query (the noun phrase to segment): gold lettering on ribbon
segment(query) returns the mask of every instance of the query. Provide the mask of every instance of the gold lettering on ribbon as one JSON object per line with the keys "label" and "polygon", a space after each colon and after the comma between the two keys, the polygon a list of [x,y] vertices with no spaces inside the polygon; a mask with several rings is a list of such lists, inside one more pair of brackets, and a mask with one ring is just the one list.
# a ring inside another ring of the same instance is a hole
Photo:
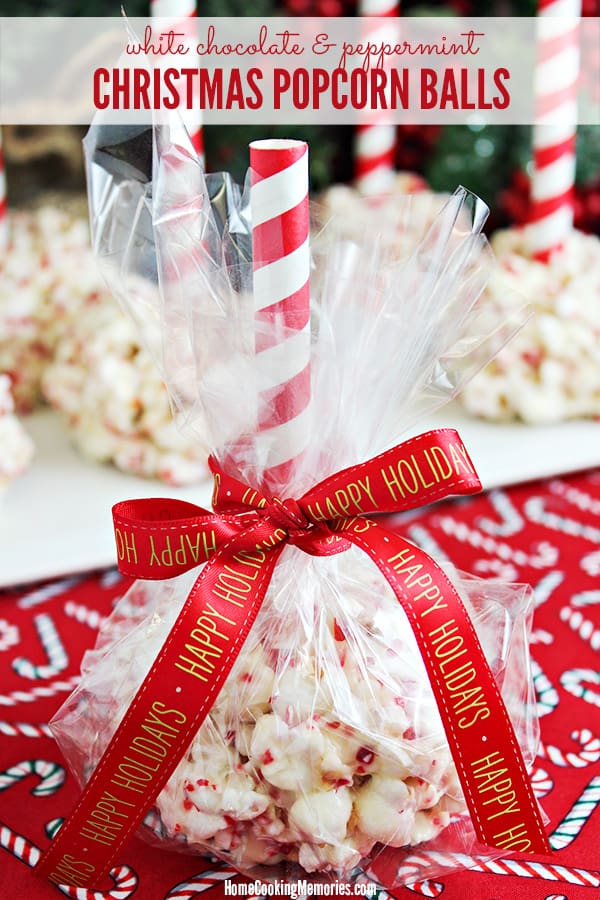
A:
{"label": "gold lettering on ribbon", "polygon": [[181,567],[189,567],[208,560],[217,550],[216,534],[214,530],[198,531],[194,536],[187,533],[178,535],[172,539],[170,534],[164,535],[164,542],[163,546],[157,546],[158,538],[151,534],[148,536],[150,547],[150,561],[148,565],[169,568],[174,566]]}
{"label": "gold lettering on ribbon", "polygon": [[[357,514],[374,511],[379,508],[375,500],[371,486],[370,475],[363,479],[357,478],[357,480],[335,490],[331,496],[326,496],[312,504],[308,504],[306,508],[308,516],[313,522],[351,517]],[[366,508],[366,497],[370,502],[370,507]]]}
{"label": "gold lettering on ribbon", "polygon": [[229,637],[219,629],[219,620],[235,627],[235,621],[219,613],[208,601],[196,621],[196,627],[190,632],[188,641],[185,645],[186,655],[180,653],[175,666],[184,672],[204,682],[208,682],[210,674],[215,670],[216,661],[222,656],[224,649],[224,643],[229,641]]}
{"label": "gold lettering on ribbon", "polygon": [[48,876],[49,880],[57,884],[67,884],[76,887],[84,887],[88,885],[91,877],[96,870],[94,865],[84,860],[79,860],[69,853],[65,853],[52,872]]}
{"label": "gold lettering on ribbon", "polygon": [[394,502],[411,497],[414,503],[419,503],[419,494],[423,495],[436,485],[454,476],[459,477],[466,473],[472,476],[475,472],[461,443],[449,442],[446,449],[436,445],[423,449],[419,455],[413,453],[407,458],[401,457],[395,462],[382,467],[379,473],[386,489]]}
{"label": "gold lettering on ribbon", "polygon": [[[138,794],[143,794],[148,784],[160,767],[161,762],[179,735],[181,726],[187,721],[186,715],[180,710],[173,708],[166,708],[162,701],[155,701],[140,727],[141,734],[134,736],[128,748],[128,755],[124,755],[113,775],[111,782],[115,787]],[[93,837],[82,829],[81,834],[100,843],[111,843],[117,835],[113,834],[114,822],[104,829],[95,829],[99,837]],[[87,822],[93,832],[93,815]],[[124,805],[135,805],[120,799]],[[156,764],[151,766],[146,760]]]}
{"label": "gold lettering on ribbon", "polygon": [[486,720],[491,714],[483,689],[480,685],[469,686],[476,676],[475,668],[470,660],[464,660],[459,667],[448,669],[449,664],[460,659],[467,653],[463,636],[454,619],[450,619],[428,632],[435,657],[439,660],[442,678],[449,695],[450,703],[454,714],[457,718],[457,726],[461,729],[468,729],[478,720]]}
{"label": "gold lettering on ribbon", "polygon": [[[510,815],[517,815],[521,812],[506,761],[498,751],[494,750],[471,763],[477,791],[482,801],[482,809],[487,806],[486,817],[488,822]],[[532,845],[524,822],[520,821],[517,823],[492,835],[497,847],[501,849],[525,851]]]}
{"label": "gold lettering on ribbon", "polygon": [[121,561],[126,558],[127,562],[137,564],[138,560],[134,533],[123,530],[115,526],[115,535],[118,559]]}
{"label": "gold lettering on ribbon", "polygon": [[[431,630],[428,635],[434,656],[439,662],[441,681],[448,693],[452,710],[457,717],[457,726],[461,729],[468,729],[477,721],[487,719],[491,714],[481,686],[472,684],[476,676],[476,670],[471,660],[463,658],[468,652],[464,644],[464,638],[455,620],[451,618]],[[413,601],[426,601],[426,605],[418,611],[420,618],[424,618],[433,612],[448,609],[438,585],[433,584],[433,579],[430,573],[424,571],[424,565],[415,561],[415,554],[408,548],[404,548],[386,560],[397,574],[401,576],[407,588],[420,588]]]}
{"label": "gold lettering on ribbon", "polygon": [[398,575],[402,576],[405,585],[408,589],[416,586],[422,589],[413,598],[414,602],[427,601],[428,605],[418,613],[422,619],[434,611],[447,608],[447,604],[443,602],[443,598],[439,586],[435,584],[432,575],[425,571],[423,564],[419,563],[410,564],[416,559],[415,554],[411,553],[410,548],[404,548],[386,561]]}

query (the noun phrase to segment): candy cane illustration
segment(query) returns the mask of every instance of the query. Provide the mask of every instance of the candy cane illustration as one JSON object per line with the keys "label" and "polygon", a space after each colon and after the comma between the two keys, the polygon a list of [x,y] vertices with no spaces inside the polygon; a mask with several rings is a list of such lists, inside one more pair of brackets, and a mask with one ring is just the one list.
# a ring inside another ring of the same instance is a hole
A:
{"label": "candy cane illustration", "polygon": [[[600,575],[600,551],[594,551],[581,558],[580,563],[580,567],[589,575],[594,577]],[[593,592],[598,594],[599,592]]]}
{"label": "candy cane illustration", "polygon": [[448,559],[447,555],[442,549],[427,529],[420,525],[415,524],[410,526],[407,531],[409,539],[430,555],[439,560]]}
{"label": "candy cane illustration", "polygon": [[453,537],[463,543],[467,543],[475,549],[480,549],[492,556],[496,556],[502,560],[514,562],[518,566],[530,566],[534,568],[547,568],[555,564],[558,558],[558,550],[546,541],[538,543],[536,552],[528,554],[518,549],[513,549],[507,544],[485,535],[480,531],[456,520],[451,516],[440,516],[439,524],[444,533]]}
{"label": "candy cane illustration", "polygon": [[[137,889],[139,881],[137,874],[128,866],[120,866],[113,869],[109,874],[114,883],[114,887],[108,891],[99,891],[64,885],[56,885],[63,895],[78,900],[128,900]],[[40,849],[22,835],[0,823],[0,846],[31,868],[36,865],[41,855]]]}
{"label": "candy cane illustration", "polygon": [[581,768],[600,761],[600,740],[588,728],[573,730],[570,736],[572,740],[579,744],[582,749],[578,754],[571,751],[565,752],[552,745],[541,744],[538,756],[549,760],[554,764],[560,767],[568,767]]}
{"label": "candy cane illustration", "polygon": [[26,609],[38,605],[63,593],[83,580],[84,576],[79,575],[59,580],[43,586],[29,593],[22,596],[18,601],[17,605],[21,608]]}
{"label": "candy cane illustration", "polygon": [[551,894],[546,896],[547,897],[543,899],[545,900],[568,900],[568,898],[563,894]]}
{"label": "candy cane illustration", "polygon": [[594,543],[600,543],[600,529],[582,523],[576,520],[549,512],[545,509],[543,497],[530,497],[524,505],[524,511],[528,520],[545,527],[575,537],[581,537]]}
{"label": "candy cane illustration", "polygon": [[532,770],[530,779],[535,796],[540,799],[548,795],[554,789],[554,783],[546,771],[539,767],[537,767]]}
{"label": "candy cane illustration", "polygon": [[50,616],[43,613],[34,617],[34,622],[40,641],[48,659],[48,664],[38,665],[32,663],[23,657],[16,658],[12,663],[13,669],[22,677],[33,680],[48,679],[53,677],[66,669],[68,662],[68,658],[61,640]]}
{"label": "candy cane illustration", "polygon": [[404,886],[410,891],[424,897],[435,898],[439,896],[443,893],[445,886],[443,883],[434,881],[428,879]]}
{"label": "candy cane illustration", "polygon": [[487,517],[480,517],[476,520],[479,528],[489,534],[497,536],[506,537],[513,535],[523,528],[523,519],[514,506],[506,494],[502,491],[496,490],[489,493],[488,498],[493,508],[500,518],[499,523]]}
{"label": "candy cane illustration", "polygon": [[557,826],[549,838],[552,849],[557,850],[563,849],[573,842],[600,802],[600,776],[595,776],[584,789],[569,811]]}
{"label": "candy cane illustration", "polygon": [[594,650],[600,649],[600,628],[596,628],[594,622],[590,619],[584,619],[583,615],[578,609],[574,609],[570,606],[563,606],[559,614],[560,621],[566,623],[572,631],[573,631]]}
{"label": "candy cane illustration", "polygon": [[30,793],[35,796],[44,796],[51,795],[61,788],[66,778],[65,768],[56,763],[45,760],[24,760],[0,773],[0,792],[5,790],[33,774],[40,779],[38,784],[31,789]]}
{"label": "candy cane illustration", "polygon": [[22,861],[27,865],[31,867],[35,866],[41,854],[39,849],[20,834],[0,823],[0,846]]}
{"label": "candy cane illustration", "polygon": [[109,588],[123,581],[124,577],[120,573],[116,567],[112,567],[101,574],[99,581],[101,588]]}
{"label": "candy cane illustration", "polygon": [[561,684],[565,690],[574,696],[596,706],[600,706],[600,693],[593,690],[585,686],[585,683],[594,684],[600,687],[600,672],[597,670],[585,669],[573,669],[564,672],[561,676]]}
{"label": "candy cane illustration", "polygon": [[58,817],[47,822],[44,827],[45,832],[47,836],[51,839],[53,839],[60,828],[64,821],[64,818]]}
{"label": "candy cane illustration", "polygon": [[356,883],[369,886],[369,891],[364,893],[363,896],[367,896],[371,898],[376,898],[376,900],[393,900],[393,898],[376,880],[372,878],[360,867],[356,867],[351,871],[349,879],[353,884]]}
{"label": "candy cane illustration", "polygon": [[547,601],[553,592],[564,580],[564,574],[559,571],[551,571],[542,577],[542,578],[534,588],[534,595],[535,607],[537,608]]}
{"label": "candy cane illustration", "polygon": [[189,879],[174,886],[165,897],[165,900],[191,900],[199,894],[227,881],[239,876],[238,872],[230,866],[223,864],[221,868],[204,871],[193,876]]}
{"label": "candy cane illustration", "polygon": [[34,738],[53,737],[48,724],[17,723],[12,723],[0,721],[0,734],[13,737],[21,736]]}
{"label": "candy cane illustration", "polygon": [[20,642],[20,634],[17,626],[3,619],[0,619],[0,652],[7,650],[16,645]]}
{"label": "candy cane illustration", "polygon": [[580,592],[572,596],[570,603],[571,606],[577,608],[598,604],[600,604],[600,590],[592,590]]}
{"label": "candy cane illustration", "polygon": [[552,712],[558,706],[559,700],[558,693],[549,680],[537,662],[531,658],[531,668],[533,677],[533,681],[537,699],[537,713],[540,718]]}
{"label": "candy cane illustration", "polygon": [[555,494],[564,498],[571,504],[575,506],[582,511],[591,513],[600,517],[600,499],[593,497],[589,494],[565,483],[559,480],[553,480],[550,484],[550,490]]}
{"label": "candy cane illustration", "polygon": [[413,875],[415,871],[421,871],[423,866],[439,865],[453,869],[460,868],[467,868],[471,871],[500,875],[512,875],[528,878],[534,878],[583,886],[600,887],[600,872],[552,864],[504,858],[489,860],[483,857],[474,857],[464,854],[430,851],[409,854],[401,864],[397,873],[399,881]]}
{"label": "candy cane illustration", "polygon": [[0,695],[0,706],[12,706],[47,698],[54,696],[58,693],[69,692],[79,683],[80,676],[74,676],[64,681],[59,681],[47,686],[34,687],[27,691],[23,691],[17,690],[4,695]]}
{"label": "candy cane illustration", "polygon": [[97,610],[93,610],[82,604],[78,604],[72,601],[67,601],[64,606],[64,610],[65,614],[80,623],[88,626],[94,630],[98,630],[104,622],[106,617],[100,614]]}
{"label": "candy cane illustration", "polygon": [[596,628],[594,622],[589,619],[585,619],[580,610],[567,606],[561,609],[559,613],[560,620],[566,624],[573,631],[594,650],[600,649],[600,628]]}
{"label": "candy cane illustration", "polygon": [[511,563],[507,563],[500,560],[494,559],[485,560],[481,559],[475,561],[473,568],[476,571],[483,574],[490,573],[495,577],[500,578],[506,581],[516,581],[518,574],[516,569]]}

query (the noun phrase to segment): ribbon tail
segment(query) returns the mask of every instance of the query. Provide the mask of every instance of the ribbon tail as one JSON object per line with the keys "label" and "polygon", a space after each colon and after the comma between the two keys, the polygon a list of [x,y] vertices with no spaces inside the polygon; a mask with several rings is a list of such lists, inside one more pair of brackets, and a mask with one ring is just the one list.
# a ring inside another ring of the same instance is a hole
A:
{"label": "ribbon tail", "polygon": [[[546,854],[551,852],[548,840],[511,721],[468,614],[456,589],[443,570],[424,551],[365,517],[337,521],[331,528],[362,549],[379,568],[407,615],[425,664],[477,837],[482,843],[500,850]],[[461,665],[466,663],[475,674],[469,684],[477,693],[468,695],[456,690],[452,677],[456,669],[447,667],[449,657],[461,651]]]}
{"label": "ribbon tail", "polygon": [[[137,828],[183,756],[215,701],[257,616],[284,544],[269,545],[265,537],[270,530],[261,522],[222,547],[202,570],[162,648],[82,793],[77,806],[37,865],[36,872],[53,882],[81,887],[96,886],[114,865],[122,849]],[[153,752],[149,752],[148,736],[158,732],[162,735]]]}

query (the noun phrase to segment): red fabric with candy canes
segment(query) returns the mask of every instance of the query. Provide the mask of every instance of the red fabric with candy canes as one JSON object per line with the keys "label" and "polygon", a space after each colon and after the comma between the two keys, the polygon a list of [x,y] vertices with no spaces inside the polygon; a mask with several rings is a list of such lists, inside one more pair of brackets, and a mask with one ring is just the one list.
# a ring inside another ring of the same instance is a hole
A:
{"label": "red fabric with candy canes", "polygon": [[[434,555],[446,555],[461,568],[482,576],[529,582],[537,589],[533,652],[542,730],[542,749],[532,778],[550,818],[549,833],[556,852],[553,863],[533,857],[499,859],[492,863],[475,862],[476,871],[446,874],[394,892],[400,900],[415,894],[461,900],[466,897],[535,900],[591,898],[600,884],[597,848],[600,840],[600,679],[598,661],[600,635],[600,471],[508,489],[465,500],[448,502],[394,521],[395,529]],[[59,896],[61,890],[36,878],[30,871],[59,821],[71,808],[78,791],[45,724],[73,686],[83,651],[93,644],[99,623],[127,584],[111,571],[0,594],[0,831],[2,896],[35,900]],[[214,900],[223,896],[223,882],[236,875],[219,864],[157,850],[135,841],[123,852],[123,865],[113,872],[115,887],[106,893],[73,888],[67,896],[89,898],[192,898],[209,889]]]}

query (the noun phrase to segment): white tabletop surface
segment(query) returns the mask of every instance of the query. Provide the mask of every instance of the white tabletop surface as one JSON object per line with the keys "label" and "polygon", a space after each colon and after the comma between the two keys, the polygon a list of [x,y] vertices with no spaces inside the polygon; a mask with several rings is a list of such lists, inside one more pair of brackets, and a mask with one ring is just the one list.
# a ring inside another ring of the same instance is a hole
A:
{"label": "white tabletop surface", "polygon": [[[192,488],[174,489],[158,482],[126,475],[109,466],[100,466],[81,457],[70,445],[68,437],[55,413],[46,410],[35,413],[25,423],[36,444],[36,458],[29,471],[10,486],[0,510],[0,588],[115,564],[115,556],[110,507],[119,500],[153,496],[177,496],[209,508],[212,485],[207,483]],[[469,419],[459,407],[451,406],[419,425],[419,432],[431,427],[452,426],[458,429],[476,467],[485,489],[571,472],[600,465],[600,423],[583,421],[536,428],[519,424],[500,425]]]}

